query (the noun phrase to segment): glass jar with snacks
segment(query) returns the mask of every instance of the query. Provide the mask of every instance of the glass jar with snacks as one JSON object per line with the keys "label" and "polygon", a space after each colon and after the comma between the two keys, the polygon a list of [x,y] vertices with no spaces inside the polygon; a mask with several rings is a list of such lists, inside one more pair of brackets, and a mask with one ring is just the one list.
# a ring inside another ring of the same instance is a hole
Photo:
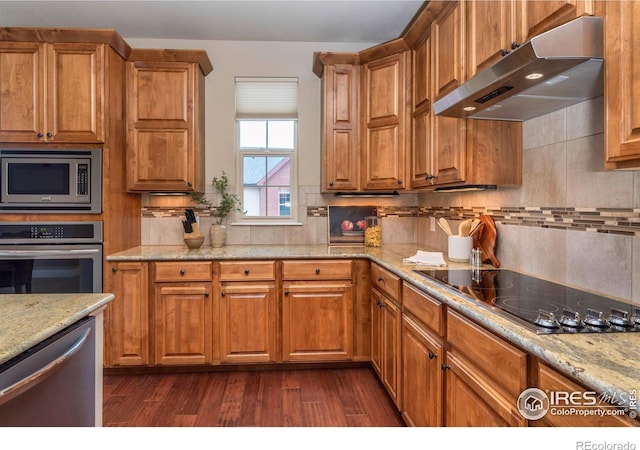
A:
{"label": "glass jar with snacks", "polygon": [[365,228],[364,241],[365,246],[372,247],[380,247],[382,242],[382,237],[381,224],[379,218],[375,216],[369,216],[364,218],[368,227]]}

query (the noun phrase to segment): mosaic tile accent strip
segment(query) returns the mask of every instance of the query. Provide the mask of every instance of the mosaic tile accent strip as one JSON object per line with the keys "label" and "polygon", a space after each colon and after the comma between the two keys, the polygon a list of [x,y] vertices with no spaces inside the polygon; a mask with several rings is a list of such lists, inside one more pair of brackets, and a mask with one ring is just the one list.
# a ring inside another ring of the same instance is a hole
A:
{"label": "mosaic tile accent strip", "polygon": [[469,208],[457,207],[420,207],[420,216],[429,216],[442,217],[453,220],[460,220],[476,217],[481,214],[486,214],[492,216],[494,221],[507,225],[530,226],[535,227],[559,229],[570,231],[580,231],[606,233],[634,236],[640,234],[640,209],[580,208],[540,207],[473,207]]}
{"label": "mosaic tile accent strip", "polygon": [[[640,208],[624,208],[620,209],[606,208],[574,208],[552,207],[472,207],[450,206],[377,206],[378,217],[396,216],[401,217],[443,217],[449,220],[463,220],[485,214],[492,216],[494,221],[506,225],[525,226],[588,232],[608,233],[631,236],[640,235]],[[184,216],[184,208],[143,207],[142,212],[142,218],[180,217]],[[307,217],[328,217],[328,206],[307,206]],[[200,209],[194,208],[196,215],[206,217],[211,216],[211,211],[207,209]]]}

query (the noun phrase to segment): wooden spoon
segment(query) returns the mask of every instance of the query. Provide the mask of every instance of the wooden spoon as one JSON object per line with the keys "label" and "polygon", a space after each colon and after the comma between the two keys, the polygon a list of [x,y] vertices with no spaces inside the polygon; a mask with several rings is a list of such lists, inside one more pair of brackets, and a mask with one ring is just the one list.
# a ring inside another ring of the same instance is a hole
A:
{"label": "wooden spoon", "polygon": [[445,218],[440,218],[437,223],[447,236],[451,236],[452,234],[451,228],[450,227],[448,223]]}
{"label": "wooden spoon", "polygon": [[466,237],[470,235],[471,228],[473,220],[471,219],[467,219],[460,222],[458,229],[458,235],[462,237]]}
{"label": "wooden spoon", "polygon": [[480,226],[482,224],[480,219],[477,218],[472,220],[471,227],[469,231],[469,236],[473,236],[478,230]]}

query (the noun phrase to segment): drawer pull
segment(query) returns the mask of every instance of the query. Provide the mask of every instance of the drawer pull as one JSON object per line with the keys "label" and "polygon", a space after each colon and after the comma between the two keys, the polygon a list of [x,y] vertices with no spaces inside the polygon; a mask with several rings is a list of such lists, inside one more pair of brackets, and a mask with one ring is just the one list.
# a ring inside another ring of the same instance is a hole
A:
{"label": "drawer pull", "polygon": [[249,269],[245,269],[244,272],[244,274],[248,276],[250,272],[250,271]]}
{"label": "drawer pull", "polygon": [[316,274],[320,274],[320,268],[316,268],[315,271]]}
{"label": "drawer pull", "polygon": [[384,279],[381,277],[379,277],[377,281],[379,282],[377,283],[384,283]]}
{"label": "drawer pull", "polygon": [[436,356],[437,355],[432,352],[428,352],[428,355],[429,359],[434,359]]}
{"label": "drawer pull", "polygon": [[183,269],[181,269],[180,272],[179,272],[181,276],[184,276],[185,274],[185,270]]}

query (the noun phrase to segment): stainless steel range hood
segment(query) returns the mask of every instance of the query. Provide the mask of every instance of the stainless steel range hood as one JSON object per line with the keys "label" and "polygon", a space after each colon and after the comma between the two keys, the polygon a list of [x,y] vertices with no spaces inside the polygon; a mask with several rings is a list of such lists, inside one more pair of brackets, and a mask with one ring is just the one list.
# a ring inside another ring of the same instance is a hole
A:
{"label": "stainless steel range hood", "polygon": [[523,121],[602,95],[604,90],[603,79],[603,17],[581,17],[535,37],[507,55],[493,65],[473,77],[453,91],[432,104],[436,115],[464,118]]}

